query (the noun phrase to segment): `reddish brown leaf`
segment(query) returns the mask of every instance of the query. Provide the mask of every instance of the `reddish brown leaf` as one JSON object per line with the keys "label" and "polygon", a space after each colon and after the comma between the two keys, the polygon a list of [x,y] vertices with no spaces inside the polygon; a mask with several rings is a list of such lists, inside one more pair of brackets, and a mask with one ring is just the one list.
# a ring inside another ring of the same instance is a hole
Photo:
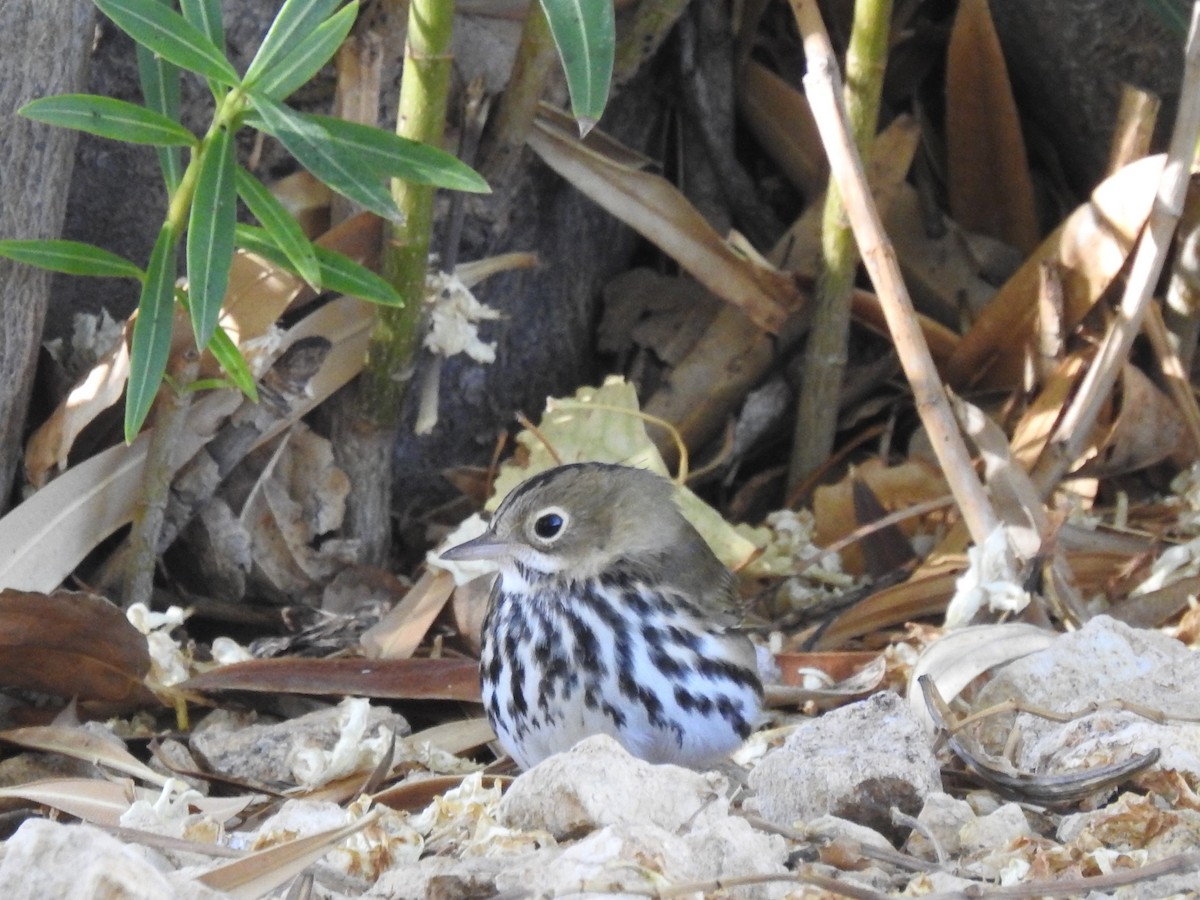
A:
{"label": "reddish brown leaf", "polygon": [[225,690],[355,696],[400,699],[479,701],[478,663],[470,659],[404,659],[392,660],[288,658],[284,659],[256,660],[224,666],[191,679],[180,686],[182,690],[203,692]]}
{"label": "reddish brown leaf", "polygon": [[143,680],[151,668],[146,639],[125,617],[117,607],[100,596],[79,592],[58,591],[51,594],[6,590],[0,593],[0,685],[40,691],[64,697],[140,703],[153,702],[153,695],[144,687]]}
{"label": "reddish brown leaf", "polygon": [[1018,116],[1003,55],[986,0],[965,0],[958,9],[948,51],[946,83],[949,192],[952,215],[964,228],[990,235],[1029,253],[1039,240],[1033,190]]}

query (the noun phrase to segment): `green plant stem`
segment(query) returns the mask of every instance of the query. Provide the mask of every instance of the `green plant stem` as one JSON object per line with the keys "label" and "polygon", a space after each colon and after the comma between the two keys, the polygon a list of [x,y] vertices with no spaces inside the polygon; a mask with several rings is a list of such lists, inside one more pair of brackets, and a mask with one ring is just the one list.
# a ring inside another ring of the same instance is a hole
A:
{"label": "green plant stem", "polygon": [[[384,272],[404,301],[404,306],[381,309],[371,338],[362,386],[363,413],[380,427],[394,428],[420,338],[419,324],[422,312],[432,221],[433,187],[395,180],[391,189],[405,222],[395,227],[383,257]],[[443,136],[451,63],[449,52],[454,4],[448,0],[410,0],[407,46],[403,69],[397,127],[398,134],[409,139],[439,147]]]}
{"label": "green plant stem", "polygon": [[246,109],[246,100],[241,90],[234,88],[226,95],[215,112],[208,130],[198,145],[192,148],[188,164],[185,169],[178,188],[170,199],[166,221],[178,234],[182,234],[187,226],[188,218],[204,154],[220,128],[227,127],[236,131],[236,120]]}
{"label": "green plant stem", "polygon": [[[802,385],[795,418],[794,436],[788,475],[789,490],[800,484],[830,456],[836,432],[840,392],[846,366],[850,316],[850,304],[859,255],[839,192],[831,178],[825,200],[822,233],[822,275],[818,282],[817,299],[804,362]],[[852,133],[862,159],[869,159],[877,124],[893,0],[857,0],[846,62],[845,103]]]}

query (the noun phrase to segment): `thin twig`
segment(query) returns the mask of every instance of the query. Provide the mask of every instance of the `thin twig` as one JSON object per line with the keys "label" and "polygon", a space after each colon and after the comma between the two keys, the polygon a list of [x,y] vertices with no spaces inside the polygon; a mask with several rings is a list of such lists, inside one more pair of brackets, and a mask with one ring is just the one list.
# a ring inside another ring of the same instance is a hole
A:
{"label": "thin twig", "polygon": [[974,471],[970,457],[952,413],[902,277],[894,250],[886,236],[866,183],[862,163],[854,147],[842,107],[836,61],[815,0],[789,0],[804,40],[808,70],[803,83],[831,164],[831,172],[841,194],[866,267],[877,292],[920,415],[944,475],[960,507],[973,540],[979,545],[1000,524]]}

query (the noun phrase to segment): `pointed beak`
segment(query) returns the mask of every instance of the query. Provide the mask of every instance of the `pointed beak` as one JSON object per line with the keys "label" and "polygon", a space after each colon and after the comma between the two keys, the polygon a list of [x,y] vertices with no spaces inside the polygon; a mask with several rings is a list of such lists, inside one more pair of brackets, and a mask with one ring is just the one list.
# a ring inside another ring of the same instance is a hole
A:
{"label": "pointed beak", "polygon": [[440,557],[445,560],[454,562],[463,561],[496,560],[510,554],[510,544],[498,538],[491,530],[485,532],[481,536],[457,545],[441,553]]}

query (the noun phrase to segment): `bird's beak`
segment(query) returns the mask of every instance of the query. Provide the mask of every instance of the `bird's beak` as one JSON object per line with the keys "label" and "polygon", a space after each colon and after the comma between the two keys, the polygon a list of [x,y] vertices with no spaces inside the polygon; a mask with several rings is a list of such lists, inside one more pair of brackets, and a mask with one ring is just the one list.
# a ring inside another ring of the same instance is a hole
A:
{"label": "bird's beak", "polygon": [[439,555],[443,559],[449,561],[466,561],[495,560],[510,554],[510,544],[501,539],[489,530],[478,537],[455,546],[444,551]]}

